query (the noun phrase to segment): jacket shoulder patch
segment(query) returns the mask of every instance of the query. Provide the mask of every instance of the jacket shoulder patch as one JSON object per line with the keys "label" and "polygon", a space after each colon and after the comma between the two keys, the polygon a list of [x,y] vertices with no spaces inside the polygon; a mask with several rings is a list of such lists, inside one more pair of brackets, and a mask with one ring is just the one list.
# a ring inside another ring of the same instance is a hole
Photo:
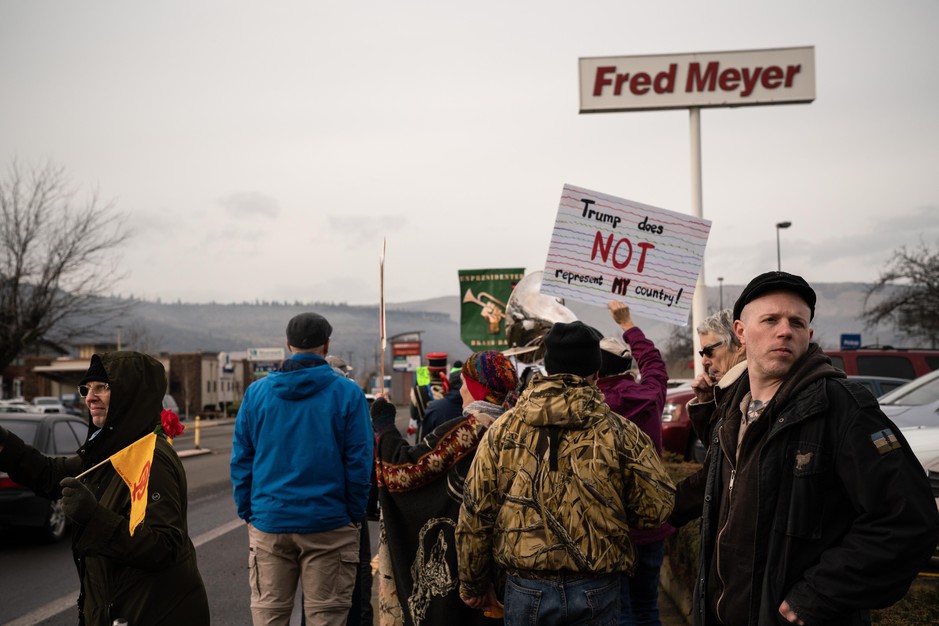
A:
{"label": "jacket shoulder patch", "polygon": [[871,439],[878,452],[882,455],[894,450],[898,449],[902,446],[890,427],[876,432],[871,435]]}

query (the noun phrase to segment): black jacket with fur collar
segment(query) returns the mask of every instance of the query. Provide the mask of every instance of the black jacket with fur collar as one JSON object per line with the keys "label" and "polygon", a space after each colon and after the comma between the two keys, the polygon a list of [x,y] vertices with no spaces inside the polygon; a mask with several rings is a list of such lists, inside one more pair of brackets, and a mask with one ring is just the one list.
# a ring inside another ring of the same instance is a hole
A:
{"label": "black jacket with fur collar", "polygon": [[935,549],[939,530],[939,515],[924,472],[895,425],[880,411],[876,399],[861,386],[846,380],[814,343],[745,435],[739,457],[736,450],[741,403],[749,390],[749,378],[744,376],[727,391],[727,401],[720,404],[708,461],[702,524],[700,575],[695,597],[695,624],[712,624],[717,614],[725,624],[780,624],[779,607],[784,599],[806,624],[868,624],[868,609],[888,606],[901,598]]}

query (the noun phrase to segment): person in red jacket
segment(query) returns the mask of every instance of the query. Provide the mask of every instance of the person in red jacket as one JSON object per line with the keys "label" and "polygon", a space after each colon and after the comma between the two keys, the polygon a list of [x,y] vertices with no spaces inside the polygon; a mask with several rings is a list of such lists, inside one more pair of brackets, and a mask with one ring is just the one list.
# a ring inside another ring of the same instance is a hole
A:
{"label": "person in red jacket", "polygon": [[[622,337],[611,337],[601,340],[601,359],[600,377],[597,383],[607,403],[614,412],[634,423],[650,437],[660,458],[662,454],[662,430],[661,419],[665,398],[668,377],[665,364],[659,351],[632,320],[629,308],[625,303],[611,301],[608,305],[613,320],[623,330]],[[636,571],[630,576],[622,575],[620,625],[659,624],[658,599],[659,575],[664,556],[664,541],[675,529],[665,524],[656,529],[632,530],[630,536],[637,549]]]}

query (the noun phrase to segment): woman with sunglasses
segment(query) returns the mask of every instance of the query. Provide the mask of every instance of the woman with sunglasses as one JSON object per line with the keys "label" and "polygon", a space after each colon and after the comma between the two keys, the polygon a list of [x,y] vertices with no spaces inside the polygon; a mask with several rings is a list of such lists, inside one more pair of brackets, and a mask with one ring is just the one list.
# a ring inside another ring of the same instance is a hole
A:
{"label": "woman with sunglasses", "polygon": [[[149,496],[144,520],[129,534],[130,490],[110,463],[97,464],[157,429],[161,422],[162,401],[167,386],[163,364],[147,355],[134,352],[115,352],[92,356],[89,368],[78,387],[90,411],[89,437],[73,457],[47,457],[0,427],[0,470],[8,472],[13,480],[34,489],[36,493],[53,500],[61,498],[64,511],[74,525],[72,547],[81,582],[78,600],[79,624],[107,625],[120,618],[135,626],[150,624],[202,625],[210,622],[207,597],[187,528],[187,482],[183,465],[164,434],[158,435],[149,471]],[[88,471],[81,479],[73,478]]]}

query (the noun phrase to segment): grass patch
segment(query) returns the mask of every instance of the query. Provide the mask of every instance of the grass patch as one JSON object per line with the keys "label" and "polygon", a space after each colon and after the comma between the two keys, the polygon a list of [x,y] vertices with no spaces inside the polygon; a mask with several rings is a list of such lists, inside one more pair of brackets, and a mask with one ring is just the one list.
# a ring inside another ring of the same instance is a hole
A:
{"label": "grass patch", "polygon": [[889,608],[871,611],[871,620],[873,624],[895,625],[928,624],[939,624],[939,582],[934,579],[917,579],[905,597]]}
{"label": "grass patch", "polygon": [[[700,523],[693,521],[680,528],[666,540],[665,550],[668,558],[672,576],[675,581],[675,587],[682,589],[682,594],[690,601],[698,571],[698,557],[700,542]],[[665,459],[666,468],[673,480],[677,483],[699,470],[702,466],[696,463],[686,462],[678,455],[666,452]]]}

